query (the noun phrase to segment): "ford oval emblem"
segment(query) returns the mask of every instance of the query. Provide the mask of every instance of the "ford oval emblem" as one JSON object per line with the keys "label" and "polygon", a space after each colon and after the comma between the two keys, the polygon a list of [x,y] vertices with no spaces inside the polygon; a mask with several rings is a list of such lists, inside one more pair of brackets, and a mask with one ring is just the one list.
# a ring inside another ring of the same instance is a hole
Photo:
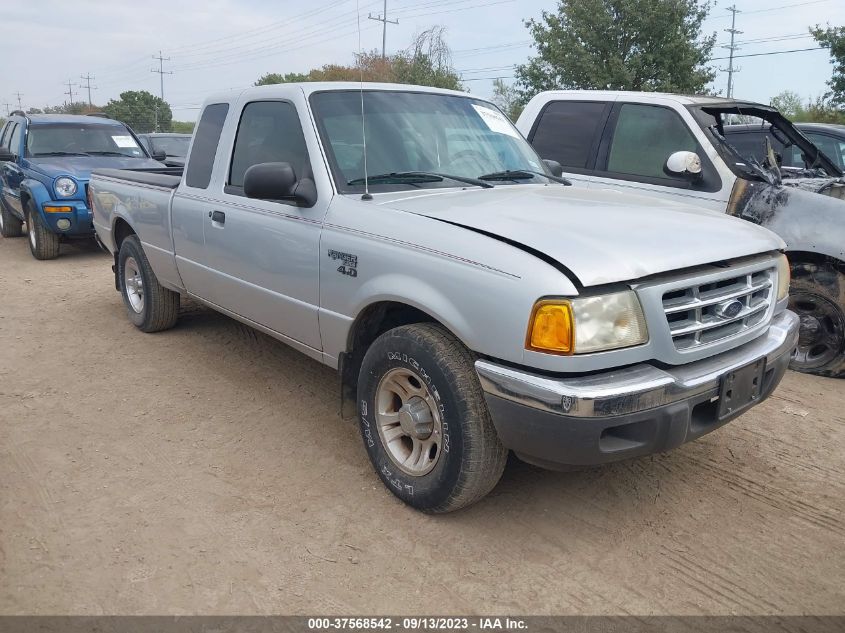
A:
{"label": "ford oval emblem", "polygon": [[733,300],[726,301],[717,305],[716,312],[717,316],[723,319],[731,319],[739,315],[743,308],[744,307],[742,302],[736,299],[731,299]]}

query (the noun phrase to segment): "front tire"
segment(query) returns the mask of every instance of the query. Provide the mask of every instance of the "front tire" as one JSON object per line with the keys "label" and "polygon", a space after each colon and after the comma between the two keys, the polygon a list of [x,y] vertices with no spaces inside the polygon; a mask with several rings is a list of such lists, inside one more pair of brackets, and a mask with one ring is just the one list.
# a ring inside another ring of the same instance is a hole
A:
{"label": "front tire", "polygon": [[60,243],[59,236],[47,229],[38,213],[30,201],[27,205],[27,226],[29,237],[29,244],[32,255],[39,260],[50,260],[58,257],[60,248]]}
{"label": "front tire", "polygon": [[19,237],[23,235],[23,230],[22,221],[7,210],[4,202],[0,199],[0,235],[7,238]]}
{"label": "front tire", "polygon": [[507,461],[507,450],[500,441],[490,418],[482,390],[474,369],[472,353],[440,325],[426,323],[399,327],[382,334],[369,348],[364,358],[358,380],[359,423],[364,444],[374,468],[385,485],[393,494],[412,507],[429,513],[443,513],[463,508],[483,498],[499,481]]}
{"label": "front tire", "polygon": [[121,294],[126,307],[129,320],[142,331],[150,333],[173,328],[178,318],[180,295],[161,286],[149,263],[137,236],[129,235],[121,244],[118,257],[118,276]]}
{"label": "front tire", "polygon": [[799,342],[791,360],[790,368],[801,372],[829,377],[845,377],[845,273],[828,263],[796,263],[791,266],[792,275],[789,306],[801,319]]}

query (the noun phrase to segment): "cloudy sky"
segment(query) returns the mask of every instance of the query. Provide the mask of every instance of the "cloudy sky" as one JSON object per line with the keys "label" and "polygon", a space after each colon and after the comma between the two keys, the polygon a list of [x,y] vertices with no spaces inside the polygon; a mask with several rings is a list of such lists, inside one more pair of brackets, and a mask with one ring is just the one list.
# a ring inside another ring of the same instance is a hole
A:
{"label": "cloudy sky", "polygon": [[[194,120],[203,98],[213,91],[246,87],[265,72],[304,71],[330,62],[349,63],[358,45],[355,0],[30,0],[24,3],[5,0],[2,15],[3,38],[0,44],[0,109],[17,108],[17,91],[25,108],[59,104],[68,99],[68,80],[76,100],[88,99],[81,75],[93,75],[93,102],[103,104],[124,90],[144,89],[159,94],[159,75],[150,71],[159,64],[151,58],[160,51],[167,58],[164,91],[177,119]],[[455,64],[471,92],[489,97],[493,76],[511,81],[513,65],[524,62],[532,53],[529,35],[522,22],[556,6],[553,0],[388,0],[388,16],[400,23],[388,27],[387,51],[405,47],[416,32],[436,24],[446,26]],[[805,98],[823,93],[832,69],[827,51],[817,50],[770,55],[758,54],[815,47],[806,27],[815,23],[845,25],[844,0],[736,0],[740,49],[737,63],[742,69],[735,77],[735,96],[765,102],[781,91],[791,89]],[[382,12],[383,0],[359,0],[363,49],[381,47],[381,24],[366,18]],[[708,32],[717,32],[719,44],[728,43],[729,3],[724,0],[714,7],[705,25]],[[714,86],[724,92],[727,76],[720,72]],[[728,52],[719,48],[713,56],[722,57]],[[712,63],[726,66],[726,59]]]}

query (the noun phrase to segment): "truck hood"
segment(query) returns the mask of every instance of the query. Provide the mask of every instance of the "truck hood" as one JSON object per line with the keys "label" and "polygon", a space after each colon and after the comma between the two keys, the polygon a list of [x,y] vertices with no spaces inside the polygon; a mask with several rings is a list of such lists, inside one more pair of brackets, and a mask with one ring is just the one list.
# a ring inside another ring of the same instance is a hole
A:
{"label": "truck hood", "polygon": [[51,178],[66,175],[83,180],[89,179],[92,170],[100,168],[159,168],[163,165],[157,161],[147,158],[104,156],[92,156],[64,157],[45,157],[28,159],[31,168]]}
{"label": "truck hood", "polygon": [[664,200],[608,190],[548,185],[514,185],[483,189],[391,193],[376,195],[377,204],[457,225],[511,242],[549,257],[571,271],[585,287],[637,279],[660,273],[784,248],[784,242],[770,231],[724,214]]}

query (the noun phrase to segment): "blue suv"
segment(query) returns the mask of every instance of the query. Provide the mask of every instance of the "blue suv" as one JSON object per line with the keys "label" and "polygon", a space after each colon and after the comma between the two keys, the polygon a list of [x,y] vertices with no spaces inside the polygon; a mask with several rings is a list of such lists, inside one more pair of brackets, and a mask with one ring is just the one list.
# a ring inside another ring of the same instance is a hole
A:
{"label": "blue suv", "polygon": [[68,239],[93,237],[92,213],[87,198],[87,184],[92,170],[98,168],[162,168],[161,163],[151,159],[132,131],[122,123],[101,116],[81,115],[28,115],[16,110],[9,118],[0,135],[0,231],[4,237],[17,237],[23,234],[22,223],[27,224],[31,252],[35,258],[43,260],[58,257],[60,242]]}

